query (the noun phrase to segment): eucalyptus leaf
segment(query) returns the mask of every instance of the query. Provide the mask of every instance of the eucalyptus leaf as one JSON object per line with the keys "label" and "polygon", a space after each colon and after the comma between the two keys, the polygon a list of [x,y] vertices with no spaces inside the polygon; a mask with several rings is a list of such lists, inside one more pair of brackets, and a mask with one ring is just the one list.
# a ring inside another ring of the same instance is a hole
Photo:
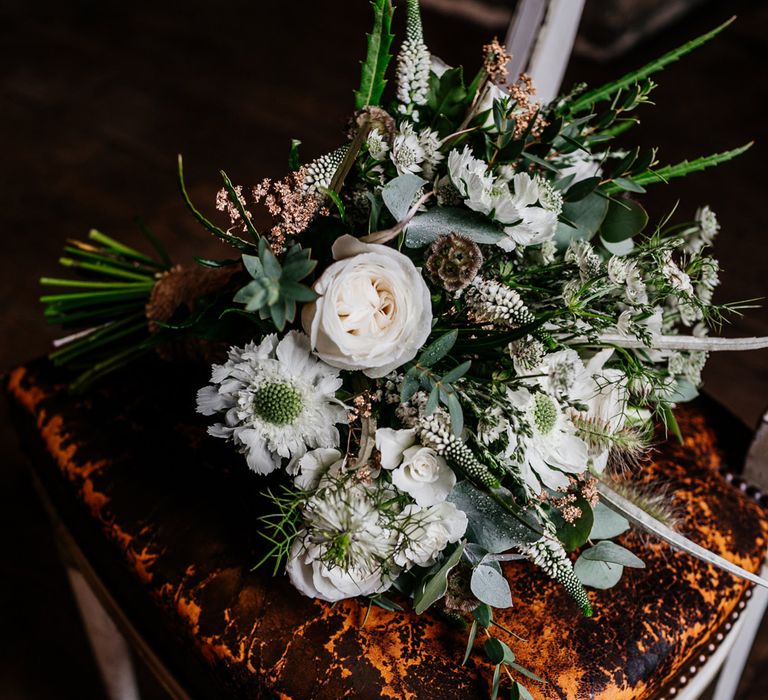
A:
{"label": "eucalyptus leaf", "polygon": [[435,574],[430,577],[414,598],[414,610],[417,614],[421,614],[433,604],[444,596],[447,590],[447,577],[451,570],[458,564],[461,559],[464,547],[464,543],[460,543]]}
{"label": "eucalyptus leaf", "polygon": [[[523,543],[532,543],[540,538],[540,533],[536,530],[540,527],[531,514],[522,514],[521,517],[529,518],[533,521],[528,527],[503,509],[490,495],[480,491],[469,482],[465,480],[456,485],[447,499],[467,515],[473,535],[472,539],[488,551],[495,554],[507,551]],[[511,494],[504,489],[497,489],[494,493],[507,500],[511,500]]]}
{"label": "eucalyptus leaf", "polygon": [[620,200],[611,200],[606,214],[600,229],[601,238],[610,243],[618,243],[633,237],[642,231],[648,223],[648,215],[641,205],[631,199],[622,199]]}
{"label": "eucalyptus leaf", "polygon": [[492,624],[493,618],[492,609],[487,605],[482,603],[472,611],[473,616],[482,627],[487,628]]}
{"label": "eucalyptus leaf", "polygon": [[430,367],[447,355],[453,347],[458,337],[458,330],[452,330],[437,339],[421,352],[418,358],[419,365]]}
{"label": "eucalyptus leaf", "polygon": [[626,532],[631,527],[626,518],[615,512],[604,504],[600,502],[593,507],[593,514],[594,520],[592,529],[589,535],[589,540],[595,540],[610,539]]}
{"label": "eucalyptus leaf", "polygon": [[475,597],[482,602],[495,608],[508,608],[512,606],[512,598],[509,583],[503,575],[497,563],[496,567],[486,564],[480,564],[473,571],[470,583],[471,590]]}
{"label": "eucalyptus leaf", "polygon": [[633,568],[645,568],[644,562],[627,549],[609,540],[604,540],[581,553],[581,557],[588,560],[609,562],[611,563]]}
{"label": "eucalyptus leaf", "polygon": [[605,240],[601,235],[600,240],[604,248],[609,252],[614,255],[622,256],[626,255],[634,249],[634,242],[631,238],[615,243]]}
{"label": "eucalyptus leaf", "polygon": [[383,202],[395,220],[399,222],[405,219],[419,191],[428,181],[414,174],[406,174],[397,177],[389,181],[383,188],[381,193]]}
{"label": "eucalyptus leaf", "polygon": [[559,222],[556,231],[556,242],[561,249],[566,248],[570,241],[582,239],[587,240],[591,239],[599,229],[605,217],[609,203],[607,199],[594,192],[578,202],[563,203],[562,217],[575,225],[573,226],[562,221]]}
{"label": "eucalyptus leaf", "polygon": [[620,565],[601,561],[597,561],[586,559],[582,555],[577,560],[574,566],[574,572],[583,585],[603,590],[613,587],[620,580],[623,573],[624,567]]}
{"label": "eucalyptus leaf", "polygon": [[510,690],[510,700],[534,700],[533,697],[527,689],[523,685],[516,681],[512,686]]}
{"label": "eucalyptus leaf", "polygon": [[486,641],[483,646],[485,652],[489,660],[494,664],[510,664],[515,662],[515,655],[508,645],[502,641],[494,637],[490,637]]}
{"label": "eucalyptus leaf", "polygon": [[428,245],[441,236],[456,232],[463,234],[479,244],[494,244],[506,237],[496,224],[483,215],[468,209],[452,207],[443,207],[437,206],[415,216],[406,228],[405,245],[411,248],[418,248]]}
{"label": "eucalyptus leaf", "polygon": [[464,657],[461,665],[464,666],[469,658],[471,654],[474,644],[476,637],[478,626],[478,621],[474,619],[470,628],[468,636],[467,644]]}
{"label": "eucalyptus leaf", "polygon": [[572,522],[562,521],[562,523],[557,529],[557,536],[567,551],[573,551],[583,545],[588,539],[594,520],[592,509],[588,502],[583,496],[579,496],[576,501],[572,504],[581,511],[581,515]]}

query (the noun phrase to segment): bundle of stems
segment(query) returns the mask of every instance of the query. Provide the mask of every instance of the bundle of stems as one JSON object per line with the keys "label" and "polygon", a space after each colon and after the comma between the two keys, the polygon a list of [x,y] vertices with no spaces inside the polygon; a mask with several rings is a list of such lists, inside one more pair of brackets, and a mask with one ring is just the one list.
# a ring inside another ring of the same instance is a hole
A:
{"label": "bundle of stems", "polygon": [[49,356],[56,366],[66,365],[78,368],[81,372],[71,385],[73,390],[82,390],[99,378],[127,364],[156,346],[160,338],[150,334],[145,313],[145,307],[158,276],[171,268],[171,260],[150,231],[141,227],[157,252],[157,258],[149,256],[94,229],[89,232],[87,241],[69,240],[59,264],[77,273],[77,279],[44,277],[40,284],[58,289],[39,298],[45,306],[44,314],[48,322],[72,329],[73,333],[55,342],[56,349]]}

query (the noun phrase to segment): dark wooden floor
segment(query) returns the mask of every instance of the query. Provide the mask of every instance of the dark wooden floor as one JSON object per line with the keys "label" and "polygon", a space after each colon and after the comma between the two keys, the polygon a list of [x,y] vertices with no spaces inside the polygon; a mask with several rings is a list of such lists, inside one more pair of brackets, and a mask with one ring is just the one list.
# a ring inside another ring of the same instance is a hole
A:
{"label": "dark wooden floor", "polygon": [[[223,253],[184,212],[174,181],[175,154],[183,153],[193,198],[202,204],[213,201],[219,167],[244,184],[283,171],[290,138],[299,137],[308,158],[336,146],[351,105],[368,17],[368,4],[362,0],[329,3],[226,0],[218,3],[172,2],[137,5],[79,1],[0,4],[0,223],[0,331],[0,369],[46,352],[56,332],[40,319],[37,278],[53,271],[64,238],[83,235],[92,226],[139,243],[133,219],[138,214],[150,223],[180,262],[193,255]],[[711,3],[610,66],[574,59],[565,86],[578,79],[596,83],[634,67],[737,12],[741,19],[723,38],[661,74],[655,109],[643,110],[642,143],[661,146],[662,158],[672,161],[757,139],[754,149],[739,161],[652,194],[650,209],[658,219],[679,197],[680,212],[690,216],[701,203],[711,203],[724,225],[717,249],[724,268],[721,300],[764,296],[768,290],[768,210],[765,192],[766,135],[768,6],[761,2]],[[0,698],[102,698],[102,691],[41,510],[1,408],[0,413],[0,526],[5,543],[0,561],[0,618],[4,625],[0,648]],[[768,402],[768,352],[714,357],[707,371],[708,391],[752,425]],[[427,40],[434,52],[451,62],[472,65],[490,30],[426,12]],[[747,672],[742,698],[768,698],[768,680],[758,671],[768,658],[768,632],[763,634]],[[768,334],[768,312],[763,308],[751,311],[727,330],[734,335]],[[147,684],[148,698],[163,696]]]}

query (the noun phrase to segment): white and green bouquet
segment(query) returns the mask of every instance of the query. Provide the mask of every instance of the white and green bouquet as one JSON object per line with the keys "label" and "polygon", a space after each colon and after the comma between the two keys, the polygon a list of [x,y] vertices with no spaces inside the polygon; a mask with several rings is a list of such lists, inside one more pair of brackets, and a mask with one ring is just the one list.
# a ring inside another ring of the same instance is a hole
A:
{"label": "white and green bouquet", "polygon": [[[84,274],[86,281],[45,278],[47,284],[78,288],[44,297],[51,320],[82,329],[62,340],[53,360],[85,370],[74,382],[76,390],[152,349],[175,360],[182,351],[205,356],[230,346],[197,396],[197,410],[213,420],[208,433],[233,445],[256,475],[267,475],[269,511],[258,526],[270,544],[266,555],[303,595],[331,602],[358,595],[393,611],[402,609],[386,595],[398,590],[420,614],[431,607],[471,622],[470,647],[478,624],[492,628],[492,610],[514,603],[500,563],[528,559],[563,585],[585,616],[593,611],[585,587],[608,588],[641,559],[610,540],[633,524],[753,581],[756,577],[695,546],[676,532],[662,504],[649,514],[624,473],[641,468],[656,423],[679,435],[672,407],[695,396],[709,351],[765,346],[760,339],[727,340],[708,336],[736,306],[713,303],[719,266],[710,249],[720,225],[709,206],[698,208],[692,221],[679,221],[675,212],[653,225],[638,199],[652,186],[730,160],[749,146],[672,165],[658,165],[656,151],[616,145],[655,86],[650,76],[720,32],[719,28],[608,85],[588,91],[583,85],[547,104],[538,103],[529,77],[507,75],[508,53],[496,40],[483,48],[480,68],[471,80],[432,56],[424,42],[417,0],[408,0],[407,34],[396,56],[394,99],[382,103],[390,61],[392,8],[389,0],[373,0],[375,20],[345,143],[333,152],[303,164],[293,141],[287,177],[246,188],[225,179],[215,203],[225,220],[217,225],[190,202],[179,161],[181,193],[202,226],[239,252],[235,259],[202,260],[192,268],[175,267],[149,231],[158,255],[146,255],[94,230],[86,242],[70,241],[63,264]],[[484,646],[494,662],[502,665],[512,656],[502,641]],[[257,207],[272,224],[256,228]]]}

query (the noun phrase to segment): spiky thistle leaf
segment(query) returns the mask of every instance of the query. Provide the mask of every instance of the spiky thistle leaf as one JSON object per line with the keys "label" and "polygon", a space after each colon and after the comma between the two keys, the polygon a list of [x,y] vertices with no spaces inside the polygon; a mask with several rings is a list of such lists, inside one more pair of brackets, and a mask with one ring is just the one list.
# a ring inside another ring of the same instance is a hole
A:
{"label": "spiky thistle leaf", "polygon": [[367,53],[366,58],[362,65],[360,87],[355,93],[355,109],[359,110],[366,106],[378,106],[387,82],[385,77],[387,68],[391,58],[390,50],[394,36],[391,32],[391,24],[393,12],[391,0],[373,0],[371,4],[374,12],[374,23],[371,33],[367,34]]}

